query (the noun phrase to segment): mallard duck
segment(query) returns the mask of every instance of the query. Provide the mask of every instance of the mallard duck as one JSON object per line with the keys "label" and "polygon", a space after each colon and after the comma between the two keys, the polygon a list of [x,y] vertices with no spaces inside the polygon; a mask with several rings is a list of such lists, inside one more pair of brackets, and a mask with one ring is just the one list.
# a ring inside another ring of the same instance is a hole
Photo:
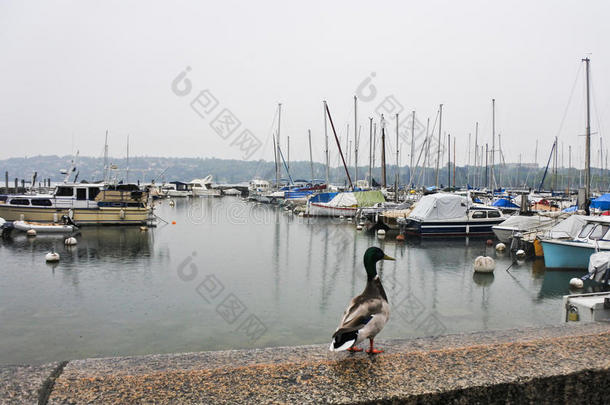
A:
{"label": "mallard duck", "polygon": [[386,255],[379,247],[369,247],[364,254],[364,264],[367,274],[367,283],[363,292],[352,300],[347,308],[337,329],[332,336],[333,340],[330,345],[330,351],[339,351],[346,350],[356,352],[362,351],[357,345],[366,339],[370,340],[370,347],[366,352],[372,354],[382,353],[383,350],[374,348],[374,337],[382,330],[389,318],[390,311],[387,297],[376,270],[376,263],[381,260],[396,260]]}

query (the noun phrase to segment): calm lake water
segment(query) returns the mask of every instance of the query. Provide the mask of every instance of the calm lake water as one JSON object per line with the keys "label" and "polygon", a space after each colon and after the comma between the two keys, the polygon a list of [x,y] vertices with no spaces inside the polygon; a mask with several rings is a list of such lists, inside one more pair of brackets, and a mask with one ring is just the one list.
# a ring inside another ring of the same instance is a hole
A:
{"label": "calm lake water", "polygon": [[[516,263],[506,272],[512,261],[508,254],[498,255],[489,247],[486,252],[497,260],[495,276],[472,275],[473,258],[486,253],[485,240],[409,240],[399,244],[389,237],[384,241],[355,230],[353,224],[330,219],[298,218],[276,207],[252,204],[230,196],[220,199],[181,199],[171,208],[166,200],[155,211],[163,219],[177,222],[143,232],[138,228],[116,227],[83,228],[77,247],[65,248],[61,237],[41,236],[30,239],[17,233],[11,241],[0,241],[0,364],[38,363],[79,358],[327,343],[348,301],[363,289],[366,279],[361,257],[368,246],[376,245],[398,260],[380,265],[380,272],[393,313],[380,338],[397,338],[561,323],[561,296],[569,293],[568,280],[583,272],[545,271],[543,260]],[[44,256],[53,246],[62,256],[56,265],[45,264]]]}

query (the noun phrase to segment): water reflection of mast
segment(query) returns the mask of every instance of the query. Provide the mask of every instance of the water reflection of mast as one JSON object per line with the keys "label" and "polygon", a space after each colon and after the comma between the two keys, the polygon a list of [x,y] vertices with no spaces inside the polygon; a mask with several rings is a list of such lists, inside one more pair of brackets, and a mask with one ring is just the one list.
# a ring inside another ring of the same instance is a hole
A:
{"label": "water reflection of mast", "polygon": [[312,250],[313,234],[313,228],[310,226],[308,226],[309,231],[309,236],[308,253],[307,251],[308,259],[308,263],[306,269],[306,278],[309,286],[310,281],[311,267]]}
{"label": "water reflection of mast", "polygon": [[274,241],[273,267],[274,275],[274,297],[277,302],[279,299],[279,294],[280,274],[279,270],[280,234],[279,211],[276,210]]}
{"label": "water reflection of mast", "polygon": [[328,259],[328,227],[324,225],[324,252],[323,256],[322,275],[322,296],[320,300],[320,309],[324,309],[325,305],[324,300],[324,287],[326,279]]}

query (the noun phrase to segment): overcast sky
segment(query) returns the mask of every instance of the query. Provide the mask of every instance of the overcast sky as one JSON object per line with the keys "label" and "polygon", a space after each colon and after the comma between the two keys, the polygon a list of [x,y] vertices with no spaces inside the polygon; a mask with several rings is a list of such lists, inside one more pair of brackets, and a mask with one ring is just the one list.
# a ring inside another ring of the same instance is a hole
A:
{"label": "overcast sky", "polygon": [[[496,124],[506,161],[533,161],[536,138],[539,142],[538,162],[546,160],[555,135],[565,147],[565,164],[568,145],[573,145],[573,162],[582,162],[584,123],[584,76],[581,59],[590,53],[593,91],[593,152],[597,154],[610,108],[609,2],[527,1],[520,2],[448,1],[393,2],[335,1],[243,1],[40,1],[4,0],[0,4],[0,158],[46,154],[69,154],[78,149],[82,155],[102,156],[105,130],[109,130],[110,155],[124,156],[126,139],[130,134],[132,155],[239,158],[245,155],[236,141],[245,128],[263,144],[249,159],[273,159],[271,141],[278,101],[282,103],[281,139],[284,150],[287,134],[291,140],[291,159],[308,159],[307,130],[311,128],[315,160],[322,161],[324,148],[322,100],[327,99],[338,133],[344,138],[348,122],[353,131],[353,98],[363,81],[374,76],[359,92],[372,101],[360,100],[358,114],[362,131],[360,160],[368,160],[368,117],[390,95],[404,107],[401,118],[415,110],[418,121],[434,120],[440,103],[444,104],[442,129],[457,139],[458,164],[466,163],[469,132],[474,143],[475,122],[479,121],[479,142],[491,142],[491,99],[496,98]],[[233,133],[217,134],[210,124],[226,108],[242,123]],[[172,81],[189,66],[190,93],[183,81],[172,91]],[[194,99],[197,107],[212,109],[201,117],[190,107]],[[409,147],[403,145],[402,163],[408,163]],[[394,134],[395,122],[388,120],[388,131]],[[214,99],[198,96],[205,89]],[[562,131],[558,131],[571,99]],[[377,91],[372,98],[370,85]]]}

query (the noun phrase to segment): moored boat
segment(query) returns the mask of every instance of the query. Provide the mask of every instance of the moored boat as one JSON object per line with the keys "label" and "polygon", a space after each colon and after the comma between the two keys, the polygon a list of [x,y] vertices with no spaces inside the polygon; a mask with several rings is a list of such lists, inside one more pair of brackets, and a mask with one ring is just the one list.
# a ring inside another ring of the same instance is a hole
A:
{"label": "moored boat", "polygon": [[506,219],[498,209],[480,204],[472,203],[468,197],[449,193],[438,193],[424,196],[417,202],[412,212],[405,218],[399,218],[398,221],[401,226],[401,233],[417,236],[426,237],[457,236],[482,236],[493,235],[492,226],[499,224]]}
{"label": "moored boat", "polygon": [[597,252],[604,251],[610,251],[610,218],[601,216],[597,217],[590,216],[584,217],[585,221],[578,234],[575,238],[566,239],[550,238],[541,240],[544,253],[545,266],[548,268],[561,268],[584,269],[588,268],[591,255]]}

